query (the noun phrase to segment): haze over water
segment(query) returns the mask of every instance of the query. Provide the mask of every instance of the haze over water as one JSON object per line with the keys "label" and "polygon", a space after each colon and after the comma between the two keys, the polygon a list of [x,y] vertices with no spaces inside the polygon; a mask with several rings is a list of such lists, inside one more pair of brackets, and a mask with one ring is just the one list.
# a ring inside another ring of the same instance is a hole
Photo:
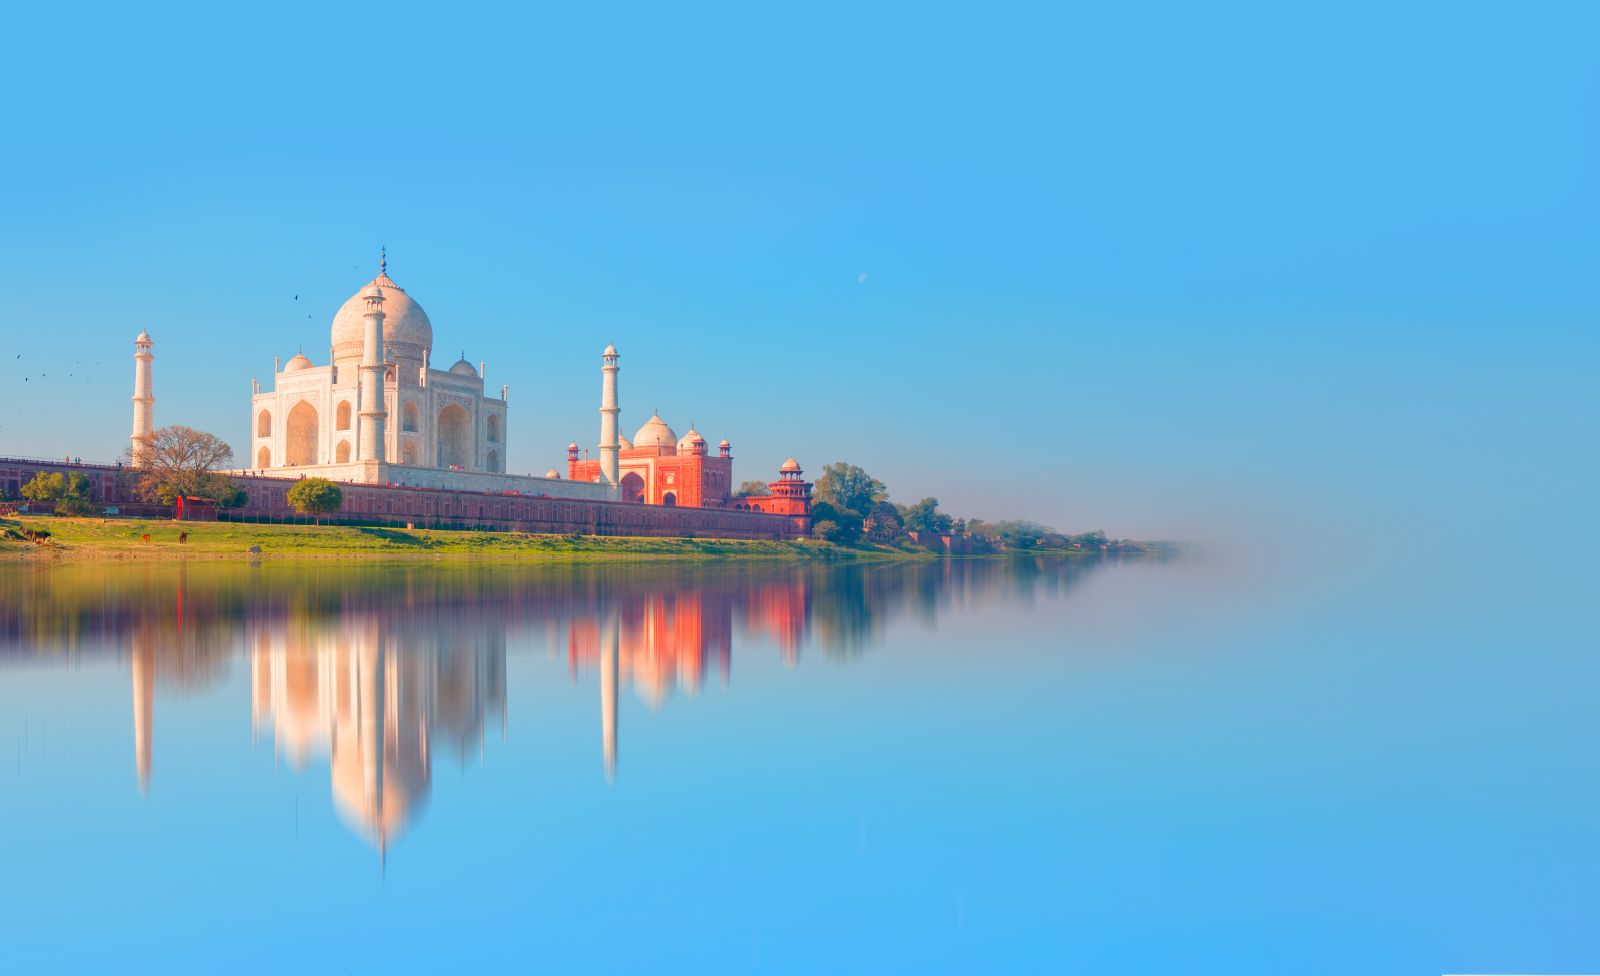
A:
{"label": "haze over water", "polygon": [[1594,663],[1579,633],[1580,590],[1548,590],[1537,616],[1506,614],[1471,567],[1371,575],[1320,573],[1218,553],[1173,560],[982,560],[889,565],[576,568],[412,565],[6,566],[0,573],[0,970],[189,969],[351,971],[479,966],[565,972],[1581,972],[1595,963]]}

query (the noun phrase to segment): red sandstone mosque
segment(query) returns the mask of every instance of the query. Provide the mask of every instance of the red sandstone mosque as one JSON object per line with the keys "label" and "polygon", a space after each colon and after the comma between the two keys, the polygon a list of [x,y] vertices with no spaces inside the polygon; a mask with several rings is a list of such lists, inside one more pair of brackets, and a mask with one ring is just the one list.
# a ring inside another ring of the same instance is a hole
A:
{"label": "red sandstone mosque", "polygon": [[620,435],[617,427],[619,355],[614,343],[603,351],[602,428],[598,459],[581,460],[578,442],[568,444],[568,478],[574,481],[617,484],[622,502],[673,507],[716,508],[804,517],[809,513],[811,483],[803,482],[801,466],[791,456],[780,468],[779,481],[769,482],[767,495],[734,496],[731,445],[727,439],[720,440],[717,456],[710,456],[705,438],[692,425],[681,439],[656,411],[630,441]]}

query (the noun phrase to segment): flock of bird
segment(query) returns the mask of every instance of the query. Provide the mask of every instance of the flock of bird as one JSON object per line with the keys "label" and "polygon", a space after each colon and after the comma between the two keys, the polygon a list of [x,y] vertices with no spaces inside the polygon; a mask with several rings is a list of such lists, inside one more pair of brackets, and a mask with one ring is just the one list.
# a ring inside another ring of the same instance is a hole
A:
{"label": "flock of bird", "polygon": [[[43,371],[36,377],[42,381],[48,377],[48,371]],[[35,377],[31,375],[25,375],[22,380],[26,383],[30,383]],[[75,372],[68,372],[65,377],[72,380],[76,378]],[[86,377],[80,381],[86,384],[93,382],[91,377]],[[18,353],[14,359],[19,360],[23,359],[23,354]],[[296,293],[292,300],[298,302],[300,296]],[[75,361],[74,366],[78,367],[82,365],[82,361]],[[311,319],[314,315],[307,313],[306,318]],[[94,365],[98,367],[102,364],[98,360]],[[41,412],[38,417],[43,418],[45,413]],[[0,422],[0,429],[4,429],[4,424]],[[351,270],[356,270],[357,265]]]}

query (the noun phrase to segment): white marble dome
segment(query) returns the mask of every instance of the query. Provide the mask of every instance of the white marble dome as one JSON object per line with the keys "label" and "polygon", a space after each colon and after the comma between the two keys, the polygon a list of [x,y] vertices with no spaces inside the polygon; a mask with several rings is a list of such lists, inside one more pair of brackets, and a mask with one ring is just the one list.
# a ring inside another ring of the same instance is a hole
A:
{"label": "white marble dome", "polygon": [[362,356],[367,292],[372,287],[381,287],[383,296],[385,358],[412,367],[420,367],[433,343],[432,323],[424,310],[383,272],[341,305],[332,322],[331,337],[334,365],[341,367],[358,367]]}
{"label": "white marble dome", "polygon": [[450,367],[449,372],[459,375],[470,376],[476,377],[478,374],[476,369],[471,362],[463,357]]}
{"label": "white marble dome", "polygon": [[631,441],[636,448],[676,448],[678,437],[659,415],[655,414],[637,432]]}
{"label": "white marble dome", "polygon": [[302,353],[298,353],[286,362],[283,368],[284,372],[297,371],[313,367],[312,361]]}

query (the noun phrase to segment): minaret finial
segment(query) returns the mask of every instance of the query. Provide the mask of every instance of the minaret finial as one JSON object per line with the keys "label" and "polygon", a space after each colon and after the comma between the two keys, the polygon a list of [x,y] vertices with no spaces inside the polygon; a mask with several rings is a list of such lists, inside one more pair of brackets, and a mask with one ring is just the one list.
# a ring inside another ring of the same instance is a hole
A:
{"label": "minaret finial", "polygon": [[386,276],[386,246],[380,245],[380,276]]}

